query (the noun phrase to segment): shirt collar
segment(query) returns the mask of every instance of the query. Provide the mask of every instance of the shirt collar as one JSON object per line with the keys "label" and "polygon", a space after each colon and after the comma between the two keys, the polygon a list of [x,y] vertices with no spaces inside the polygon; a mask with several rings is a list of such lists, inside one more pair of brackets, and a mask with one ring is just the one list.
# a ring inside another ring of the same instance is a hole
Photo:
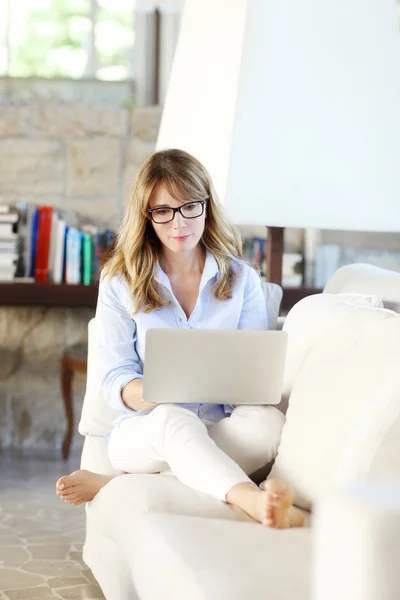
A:
{"label": "shirt collar", "polygon": [[[215,258],[212,253],[207,250],[205,263],[201,279],[199,293],[211,279],[217,275],[219,271],[217,262]],[[166,274],[158,263],[156,267],[155,274],[155,280],[161,284],[172,292],[172,290],[168,276]]]}

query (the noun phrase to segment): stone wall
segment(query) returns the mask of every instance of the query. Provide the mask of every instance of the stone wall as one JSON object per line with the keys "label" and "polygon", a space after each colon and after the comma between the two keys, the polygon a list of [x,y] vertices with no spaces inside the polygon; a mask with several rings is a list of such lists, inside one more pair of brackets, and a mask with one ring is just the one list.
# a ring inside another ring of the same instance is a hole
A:
{"label": "stone wall", "polygon": [[[0,105],[0,203],[12,203],[20,201],[51,205],[67,213],[67,219],[117,228],[129,194],[129,187],[140,165],[154,150],[161,113],[160,107],[148,107],[134,111],[118,106],[40,102],[33,101],[29,103]],[[47,449],[60,449],[65,429],[65,421],[60,387],[59,368],[60,358],[67,346],[87,339],[87,324],[94,312],[88,309],[0,308],[0,447]],[[85,377],[77,375],[74,382],[74,398],[77,425],[84,393]],[[82,447],[82,438],[75,434],[74,448]]]}
{"label": "stone wall", "polygon": [[0,79],[0,102],[16,103],[21,102],[50,102],[55,103],[59,102],[80,103],[108,106],[135,106],[137,93],[135,82],[131,80],[110,82],[92,78],[86,79],[81,77],[79,80],[68,78],[17,77],[2,77]]}
{"label": "stone wall", "polygon": [[22,200],[38,204],[48,204],[60,209],[78,213],[80,219],[101,225],[118,226],[131,182],[140,164],[153,152],[161,114],[160,107],[148,107],[131,112],[124,108],[79,104],[34,103],[30,104],[0,106],[0,204]]}

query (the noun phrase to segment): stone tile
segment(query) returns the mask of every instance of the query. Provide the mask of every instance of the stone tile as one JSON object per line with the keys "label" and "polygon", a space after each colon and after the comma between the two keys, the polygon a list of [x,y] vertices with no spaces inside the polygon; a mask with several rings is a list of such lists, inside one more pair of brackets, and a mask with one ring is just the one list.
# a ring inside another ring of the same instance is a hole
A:
{"label": "stone tile", "polygon": [[20,122],[20,117],[18,109],[16,106],[2,106],[0,112],[0,135],[2,138],[7,137],[12,137],[20,135],[21,131]]}
{"label": "stone tile", "polygon": [[25,543],[19,538],[14,536],[0,536],[0,547],[5,546],[12,545],[10,546],[21,545]]}
{"label": "stone tile", "polygon": [[54,193],[63,193],[64,181],[63,145],[58,141],[52,140],[38,140],[9,138],[0,140],[0,192]]}
{"label": "stone tile", "polygon": [[25,341],[24,348],[26,353],[36,360],[35,361],[43,359],[47,361],[49,357],[56,359],[60,356],[64,340],[64,325],[65,309],[50,308],[43,317],[42,311],[31,312],[28,320],[26,316],[21,318],[21,311],[15,308],[14,315],[15,325],[23,336],[29,330],[29,335]]}
{"label": "stone tile", "polygon": [[48,545],[54,543],[55,540],[63,543],[69,541],[67,537],[59,531],[55,532],[48,532],[47,534],[39,535],[28,536],[25,538],[29,544],[46,544]]}
{"label": "stone tile", "polygon": [[0,516],[0,520],[3,519],[3,524],[1,525],[0,526],[0,538],[3,536],[9,536],[9,535],[14,533],[15,530],[12,528],[8,526],[4,526],[4,521],[4,520],[9,519],[9,515],[7,514],[3,514],[5,515]]}
{"label": "stone tile", "polygon": [[34,104],[15,106],[2,106],[0,113],[0,137],[20,136],[35,137],[71,137],[95,135],[123,136],[127,134],[129,113],[126,109],[112,106],[108,107],[92,106],[76,103],[64,103],[41,102]]}
{"label": "stone tile", "polygon": [[89,582],[97,584],[98,583],[95,577],[90,569],[89,569],[82,571],[82,575],[84,575],[87,579]]}
{"label": "stone tile", "polygon": [[32,587],[43,583],[43,578],[36,574],[22,572],[18,570],[8,568],[0,567],[0,580],[2,589],[12,590],[16,589],[20,589],[22,587]]}
{"label": "stone tile", "polygon": [[122,205],[124,211],[128,204],[131,197],[131,192],[134,181],[139,170],[139,165],[132,164],[128,164],[125,166],[125,170],[123,186]]}
{"label": "stone tile", "polygon": [[128,144],[126,154],[126,165],[136,165],[140,167],[144,161],[151,156],[154,152],[155,146],[154,142],[147,142],[140,139],[131,139]]}
{"label": "stone tile", "polygon": [[[43,545],[32,545],[26,546],[31,554],[33,559],[46,559],[61,560],[66,559],[71,546],[64,544],[47,544]],[[75,557],[70,556],[71,560]]]}
{"label": "stone tile", "polygon": [[131,135],[139,138],[142,140],[155,143],[157,139],[162,113],[162,108],[159,106],[148,106],[136,110],[132,113],[131,120]]}
{"label": "stone tile", "polygon": [[0,546],[0,560],[4,562],[6,566],[8,561],[20,561],[22,562],[30,560],[30,556],[28,552],[25,548],[16,546]]}
{"label": "stone tile", "polygon": [[80,575],[81,570],[81,566],[77,563],[73,561],[37,560],[32,560],[24,566],[24,571],[47,576],[57,576],[64,577]]}
{"label": "stone tile", "polygon": [[24,562],[18,561],[7,561],[7,564],[6,564],[2,561],[1,560],[1,564],[4,568],[15,569],[13,570],[18,570],[22,567],[24,567],[27,563],[27,561],[22,561]]}
{"label": "stone tile", "polygon": [[84,599],[100,599],[105,598],[99,586],[94,584],[89,584],[87,585],[60,589],[56,592],[65,600]]}
{"label": "stone tile", "polygon": [[102,137],[82,140],[77,139],[69,141],[67,148],[67,196],[92,196],[96,195],[107,196],[117,196],[119,192],[121,161],[121,149],[120,142],[112,138]]}
{"label": "stone tile", "polygon": [[[22,518],[12,515],[8,515],[2,523],[11,528],[12,529],[17,532],[27,532],[36,531],[40,532],[41,527],[39,523],[35,520],[27,518]],[[19,537],[23,537],[22,535]]]}
{"label": "stone tile", "polygon": [[64,208],[76,214],[79,222],[87,223],[89,222],[99,227],[110,228],[114,230],[118,229],[122,214],[119,214],[119,201],[118,194],[114,196],[104,197],[93,196],[95,197],[70,197],[64,201]]}
{"label": "stone tile", "polygon": [[86,571],[85,573],[85,577],[82,576],[78,577],[56,577],[48,579],[47,584],[52,588],[58,588],[69,587],[77,585],[83,585],[87,584],[88,579],[91,582],[96,583],[98,582],[90,580],[86,576]]}
{"label": "stone tile", "polygon": [[69,559],[83,564],[82,553],[81,551],[70,551],[69,554]]}
{"label": "stone tile", "polygon": [[[65,343],[66,347],[79,343],[87,343],[88,339],[88,323],[94,315],[94,310],[87,308],[78,308],[74,309],[66,309],[66,320]],[[85,381],[83,374],[81,380]],[[75,514],[70,511],[71,515]],[[61,502],[61,506],[64,506]]]}
{"label": "stone tile", "polygon": [[35,597],[35,600],[49,600],[49,598],[59,598],[59,596],[55,596],[53,595],[51,596],[45,596]]}
{"label": "stone tile", "polygon": [[127,145],[125,155],[125,160],[123,190],[123,204],[126,205],[130,196],[131,187],[139,169],[143,162],[153,154],[155,150],[155,143],[152,141],[144,141],[141,139],[136,138],[130,140]]}
{"label": "stone tile", "polygon": [[12,590],[5,590],[4,592],[7,597],[11,600],[30,600],[32,599],[39,600],[42,598],[56,598],[51,589],[46,585],[45,586],[41,586],[22,589]]}

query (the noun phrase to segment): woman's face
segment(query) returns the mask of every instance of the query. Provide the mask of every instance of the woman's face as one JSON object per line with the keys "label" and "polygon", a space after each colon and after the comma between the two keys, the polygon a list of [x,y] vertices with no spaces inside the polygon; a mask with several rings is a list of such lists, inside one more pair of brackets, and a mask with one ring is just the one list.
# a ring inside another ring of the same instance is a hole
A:
{"label": "woman's face", "polygon": [[[199,242],[204,232],[206,215],[206,206],[202,214],[196,218],[184,218],[179,212],[175,212],[173,220],[166,223],[156,223],[152,220],[153,229],[163,245],[172,252],[187,252],[193,250]],[[160,183],[156,188],[151,196],[149,208],[176,208],[184,205],[181,202],[176,200],[172,197],[163,183]],[[200,205],[194,205],[188,204],[186,210],[188,215],[200,212]],[[163,212],[154,212],[153,215],[158,220],[165,218]]]}

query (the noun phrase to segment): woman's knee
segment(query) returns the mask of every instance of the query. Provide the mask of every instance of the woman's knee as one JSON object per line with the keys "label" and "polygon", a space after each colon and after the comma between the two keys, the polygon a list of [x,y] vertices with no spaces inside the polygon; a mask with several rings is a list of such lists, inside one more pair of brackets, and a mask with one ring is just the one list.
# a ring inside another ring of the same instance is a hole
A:
{"label": "woman's knee", "polygon": [[164,419],[166,418],[178,416],[186,416],[186,413],[191,412],[179,405],[173,404],[159,404],[151,411],[150,415],[154,418]]}
{"label": "woman's knee", "polygon": [[149,416],[154,420],[163,425],[167,423],[176,422],[184,423],[187,422],[192,422],[196,421],[201,425],[203,425],[201,421],[196,414],[186,408],[176,404],[160,404],[153,409]]}
{"label": "woman's knee", "polygon": [[231,418],[237,418],[237,417],[258,423],[262,422],[266,426],[269,428],[276,428],[281,430],[284,424],[286,419],[285,415],[274,406],[254,405],[240,405],[235,408],[232,413]]}

